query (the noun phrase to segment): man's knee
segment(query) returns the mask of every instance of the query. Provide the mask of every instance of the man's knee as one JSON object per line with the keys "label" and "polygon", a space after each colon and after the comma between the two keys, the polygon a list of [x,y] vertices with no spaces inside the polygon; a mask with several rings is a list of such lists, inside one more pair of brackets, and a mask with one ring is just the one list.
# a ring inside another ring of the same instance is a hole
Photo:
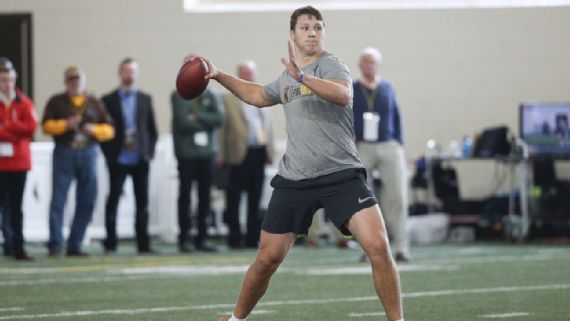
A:
{"label": "man's knee", "polygon": [[375,259],[379,259],[381,260],[386,259],[390,257],[390,248],[388,242],[385,238],[380,237],[376,239],[368,241],[366,245],[363,244],[363,248],[366,253],[371,260]]}
{"label": "man's knee", "polygon": [[277,253],[266,252],[268,253],[260,253],[257,258],[255,262],[254,266],[256,273],[265,275],[266,274],[273,274],[277,269],[283,261],[284,257]]}

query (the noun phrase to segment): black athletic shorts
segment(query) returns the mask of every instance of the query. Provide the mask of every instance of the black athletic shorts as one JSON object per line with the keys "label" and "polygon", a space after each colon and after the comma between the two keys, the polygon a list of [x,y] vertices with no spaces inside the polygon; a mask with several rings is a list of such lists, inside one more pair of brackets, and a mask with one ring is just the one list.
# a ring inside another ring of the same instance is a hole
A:
{"label": "black athletic shorts", "polygon": [[274,188],[262,226],[263,230],[270,233],[281,234],[292,232],[299,236],[307,235],[314,214],[319,208],[324,208],[325,214],[346,237],[352,235],[344,225],[352,215],[361,210],[372,206],[378,203],[376,197],[366,181],[366,170],[362,168],[352,168],[315,178],[297,181],[288,180],[277,174],[272,180],[270,185]]}

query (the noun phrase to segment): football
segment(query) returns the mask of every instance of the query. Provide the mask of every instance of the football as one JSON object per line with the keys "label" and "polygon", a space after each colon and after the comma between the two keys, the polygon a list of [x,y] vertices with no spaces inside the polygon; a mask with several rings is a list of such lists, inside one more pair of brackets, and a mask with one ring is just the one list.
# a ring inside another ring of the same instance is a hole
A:
{"label": "football", "polygon": [[208,64],[200,57],[197,57],[193,59],[186,61],[181,67],[177,75],[176,84],[177,93],[184,99],[189,100],[196,98],[203,93],[209,83],[209,79],[204,78],[209,72]]}

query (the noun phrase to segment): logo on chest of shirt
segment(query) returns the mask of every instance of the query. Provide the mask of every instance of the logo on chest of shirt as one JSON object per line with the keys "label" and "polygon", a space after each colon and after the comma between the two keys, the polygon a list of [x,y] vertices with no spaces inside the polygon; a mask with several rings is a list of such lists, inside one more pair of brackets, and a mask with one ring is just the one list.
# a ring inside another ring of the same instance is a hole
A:
{"label": "logo on chest of shirt", "polygon": [[293,100],[303,96],[313,95],[314,94],[311,89],[310,89],[306,86],[302,84],[298,86],[286,86],[284,89],[284,100],[285,104],[290,102]]}

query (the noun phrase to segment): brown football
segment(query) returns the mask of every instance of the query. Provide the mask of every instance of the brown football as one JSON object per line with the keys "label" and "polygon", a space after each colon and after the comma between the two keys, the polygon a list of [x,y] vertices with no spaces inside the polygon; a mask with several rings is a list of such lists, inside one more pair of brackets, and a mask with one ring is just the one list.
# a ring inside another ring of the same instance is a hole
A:
{"label": "brown football", "polygon": [[178,73],[176,81],[176,88],[179,95],[183,98],[189,100],[197,97],[203,93],[209,83],[209,79],[204,78],[209,72],[208,64],[200,57],[196,57],[196,58],[186,61],[181,67]]}

